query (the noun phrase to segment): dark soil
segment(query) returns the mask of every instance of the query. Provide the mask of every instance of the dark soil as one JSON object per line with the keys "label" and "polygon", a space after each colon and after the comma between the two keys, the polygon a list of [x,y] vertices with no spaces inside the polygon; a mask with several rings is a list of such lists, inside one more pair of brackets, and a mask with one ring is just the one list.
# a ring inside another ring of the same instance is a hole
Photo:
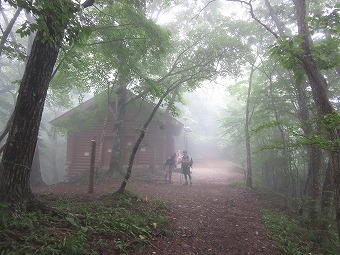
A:
{"label": "dark soil", "polygon": [[[275,242],[271,240],[261,220],[261,210],[267,207],[268,203],[264,201],[255,193],[249,189],[226,185],[235,180],[243,181],[243,170],[230,162],[222,161],[215,162],[196,163],[192,172],[193,180],[192,187],[184,186],[179,172],[175,172],[172,179],[173,183],[165,183],[163,172],[154,174],[138,172],[132,174],[136,177],[127,184],[127,190],[139,193],[149,200],[165,200],[169,206],[168,215],[171,221],[171,229],[165,237],[155,240],[147,251],[133,254],[140,255],[149,254],[168,255],[172,254],[187,255],[195,254],[204,255],[269,255],[280,254],[277,250]],[[99,182],[95,185],[94,194],[87,194],[88,187],[87,183],[65,183],[34,189],[34,193],[41,194],[51,193],[68,195],[73,194],[88,199],[99,199],[104,195],[118,190],[121,181],[112,181]]]}

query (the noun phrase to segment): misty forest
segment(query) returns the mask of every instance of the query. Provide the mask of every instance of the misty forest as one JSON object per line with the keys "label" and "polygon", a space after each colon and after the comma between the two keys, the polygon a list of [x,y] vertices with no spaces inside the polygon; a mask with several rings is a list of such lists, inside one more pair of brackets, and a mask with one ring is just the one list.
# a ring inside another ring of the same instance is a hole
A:
{"label": "misty forest", "polygon": [[[334,0],[109,0],[0,0],[1,15],[0,74],[0,254],[213,254],[217,255],[228,254],[340,254],[340,53],[340,3]],[[193,160],[186,173],[186,151]],[[172,164],[166,163],[171,154],[176,158]]]}

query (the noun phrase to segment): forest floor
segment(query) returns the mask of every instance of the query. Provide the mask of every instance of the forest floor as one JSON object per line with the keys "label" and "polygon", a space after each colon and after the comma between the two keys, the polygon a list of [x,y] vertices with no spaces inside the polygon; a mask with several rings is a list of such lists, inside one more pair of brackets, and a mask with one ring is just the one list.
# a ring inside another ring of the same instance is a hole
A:
{"label": "forest floor", "polygon": [[[192,171],[193,183],[191,187],[183,185],[179,171],[172,174],[172,183],[165,183],[163,173],[151,174],[147,172],[133,173],[134,177],[128,183],[126,189],[138,193],[149,200],[161,200],[166,201],[168,208],[167,213],[170,220],[170,227],[169,234],[153,241],[149,248],[141,253],[134,252],[133,255],[144,255],[149,254],[168,255],[172,254],[187,255],[195,254],[204,255],[269,255],[280,254],[275,243],[270,237],[261,220],[261,210],[265,208],[275,209],[273,204],[260,198],[255,192],[237,185],[226,185],[234,181],[243,181],[243,170],[231,163],[226,161],[196,162]],[[111,193],[119,188],[121,181],[102,181],[95,185],[93,194],[87,194],[88,184],[81,182],[62,183],[34,189],[34,193],[41,194],[57,194],[64,195],[71,194],[88,199],[99,199],[104,195]]]}

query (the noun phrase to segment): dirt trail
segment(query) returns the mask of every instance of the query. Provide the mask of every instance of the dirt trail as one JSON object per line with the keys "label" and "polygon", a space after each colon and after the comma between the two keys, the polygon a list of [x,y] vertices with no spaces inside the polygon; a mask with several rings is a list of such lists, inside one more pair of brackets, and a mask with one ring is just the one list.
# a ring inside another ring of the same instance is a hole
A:
{"label": "dirt trail", "polygon": [[[145,196],[150,200],[159,199],[165,200],[169,205],[169,216],[171,220],[171,234],[153,242],[148,251],[137,254],[142,255],[150,254],[167,255],[173,254],[184,255],[198,254],[203,255],[270,255],[279,254],[276,250],[274,242],[269,238],[261,220],[260,211],[264,205],[257,195],[248,190],[226,185],[233,180],[243,180],[243,175],[235,165],[227,162],[220,162],[212,164],[196,164],[193,170],[193,187],[184,186],[181,182],[179,173],[173,173],[173,184],[164,183],[162,175],[145,176],[137,181],[129,182],[127,186],[128,190],[137,192]],[[57,193],[71,192],[85,195],[87,187],[81,185],[72,185],[72,190],[67,190],[66,186],[61,189],[50,187],[50,192]],[[111,192],[115,189],[112,185],[100,185],[95,187],[95,197]],[[116,188],[120,187],[119,183],[115,183]]]}

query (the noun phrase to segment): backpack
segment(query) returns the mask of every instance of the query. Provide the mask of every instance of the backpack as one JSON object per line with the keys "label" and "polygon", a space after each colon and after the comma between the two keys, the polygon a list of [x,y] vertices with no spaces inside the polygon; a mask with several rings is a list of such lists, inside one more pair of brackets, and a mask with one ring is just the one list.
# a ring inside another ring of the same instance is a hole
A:
{"label": "backpack", "polygon": [[166,160],[165,164],[167,165],[171,165],[172,164],[171,159],[171,157],[170,157]]}
{"label": "backpack", "polygon": [[165,165],[170,165],[168,166],[172,165],[175,165],[176,163],[176,159],[174,157],[170,156],[170,157],[166,159]]}
{"label": "backpack", "polygon": [[186,164],[187,166],[192,167],[193,163],[193,159],[188,155],[187,156],[188,160],[190,157],[190,162]]}

